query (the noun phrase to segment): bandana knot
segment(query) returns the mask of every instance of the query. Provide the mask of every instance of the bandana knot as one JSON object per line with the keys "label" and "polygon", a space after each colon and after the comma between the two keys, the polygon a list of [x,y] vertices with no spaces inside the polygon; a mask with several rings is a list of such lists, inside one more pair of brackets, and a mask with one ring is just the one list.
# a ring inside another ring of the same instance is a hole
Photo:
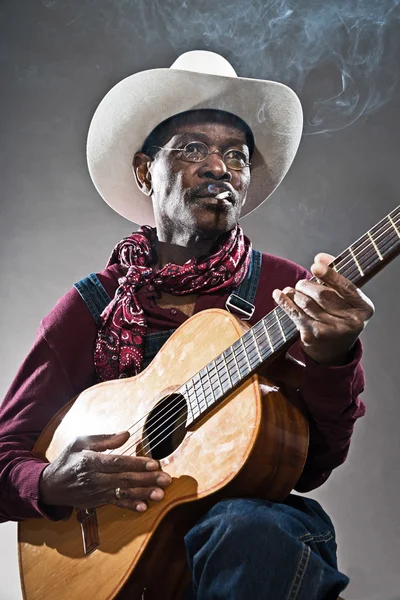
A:
{"label": "bandana knot", "polygon": [[156,229],[145,225],[130,236],[120,241],[113,250],[107,265],[117,264],[127,272],[118,280],[119,286],[113,299],[102,313],[94,353],[94,363],[100,381],[133,376],[140,372],[142,365],[147,324],[143,309],[137,297],[137,293],[149,280],[158,289],[176,295],[185,295],[202,292],[213,292],[237,287],[246,276],[251,254],[251,243],[244,235],[240,225],[219,238],[219,242],[213,254],[206,257],[194,258],[182,265],[168,264],[158,270],[152,270],[151,265],[156,261]]}

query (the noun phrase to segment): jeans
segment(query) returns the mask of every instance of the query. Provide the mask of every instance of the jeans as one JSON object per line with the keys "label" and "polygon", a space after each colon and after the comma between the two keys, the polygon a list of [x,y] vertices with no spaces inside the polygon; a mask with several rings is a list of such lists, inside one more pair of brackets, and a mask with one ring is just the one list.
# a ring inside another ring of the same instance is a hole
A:
{"label": "jeans", "polygon": [[189,565],[192,575],[192,583],[185,596],[185,600],[336,600],[340,592],[347,586],[349,578],[337,570],[336,547],[334,527],[329,517],[315,500],[290,494],[283,504],[255,499],[228,499],[218,503],[186,534],[185,541]]}

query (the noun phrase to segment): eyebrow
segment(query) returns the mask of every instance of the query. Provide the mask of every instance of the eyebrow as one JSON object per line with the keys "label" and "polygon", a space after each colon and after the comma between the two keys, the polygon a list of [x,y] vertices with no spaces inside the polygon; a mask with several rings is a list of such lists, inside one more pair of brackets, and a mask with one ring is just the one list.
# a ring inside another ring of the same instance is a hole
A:
{"label": "eyebrow", "polygon": [[[201,132],[197,131],[190,131],[192,132],[187,132],[176,134],[177,139],[178,141],[182,140],[193,141],[201,141],[209,145],[210,141],[207,135]],[[225,142],[224,146],[228,148],[232,146],[239,145],[244,146],[248,148],[247,141],[239,138],[232,137]]]}

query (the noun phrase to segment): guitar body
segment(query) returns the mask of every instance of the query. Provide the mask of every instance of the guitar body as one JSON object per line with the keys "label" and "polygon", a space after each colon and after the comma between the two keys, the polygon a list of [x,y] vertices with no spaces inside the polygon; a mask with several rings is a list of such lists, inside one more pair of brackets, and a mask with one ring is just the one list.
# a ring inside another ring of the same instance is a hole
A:
{"label": "guitar body", "polygon": [[[206,509],[224,496],[254,496],[282,501],[294,487],[304,466],[308,445],[307,420],[296,395],[284,395],[277,384],[267,380],[261,390],[259,376],[254,374],[210,412],[189,428],[171,453],[160,459],[161,467],[174,478],[162,503],[150,503],[148,511],[142,514],[108,505],[96,509],[99,544],[93,552],[85,555],[81,526],[74,511],[68,521],[52,522],[46,519],[31,519],[19,524],[19,558],[23,597],[28,600],[67,600],[91,597],[100,600],[117,598],[135,600],[178,600],[187,581],[182,537]],[[53,419],[39,439],[33,451],[52,462],[76,436],[123,431],[138,421],[143,425],[145,416],[244,333],[246,326],[227,311],[212,309],[194,315],[173,334],[146,370],[134,378],[105,382],[88,389]],[[131,452],[143,453],[146,436],[142,427],[116,454],[135,442]]]}

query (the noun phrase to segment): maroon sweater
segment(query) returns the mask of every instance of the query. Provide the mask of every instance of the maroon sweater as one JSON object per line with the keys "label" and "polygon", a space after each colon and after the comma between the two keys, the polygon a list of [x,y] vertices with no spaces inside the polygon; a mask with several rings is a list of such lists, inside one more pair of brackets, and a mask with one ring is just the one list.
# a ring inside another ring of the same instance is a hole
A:
{"label": "maroon sweater", "polygon": [[[42,320],[33,346],[18,372],[0,409],[0,521],[17,520],[41,516],[57,519],[66,516],[70,512],[62,507],[48,507],[41,503],[39,496],[39,480],[46,463],[33,456],[31,450],[39,435],[53,415],[68,401],[82,391],[97,382],[93,359],[93,351],[97,331],[95,323],[80,295],[73,287],[58,302],[50,314]],[[352,362],[344,366],[334,367],[320,366],[304,355],[306,365],[302,387],[302,395],[309,411],[310,427],[310,447],[305,469],[295,489],[302,493],[323,484],[334,468],[343,463],[347,455],[355,420],[364,414],[365,406],[358,397],[364,386],[363,370],[360,364],[361,346],[358,341],[354,349]],[[271,294],[274,289],[294,286],[298,279],[309,277],[308,272],[297,264],[263,253],[261,273],[255,302],[256,310],[249,324],[254,324],[275,307]],[[149,333],[178,327],[187,317],[177,309],[164,309],[157,306],[154,288],[147,284],[137,293],[147,318]],[[201,293],[196,300],[195,313],[213,307],[224,308],[229,293]],[[98,275],[111,298],[114,294],[122,272],[114,265]]]}

